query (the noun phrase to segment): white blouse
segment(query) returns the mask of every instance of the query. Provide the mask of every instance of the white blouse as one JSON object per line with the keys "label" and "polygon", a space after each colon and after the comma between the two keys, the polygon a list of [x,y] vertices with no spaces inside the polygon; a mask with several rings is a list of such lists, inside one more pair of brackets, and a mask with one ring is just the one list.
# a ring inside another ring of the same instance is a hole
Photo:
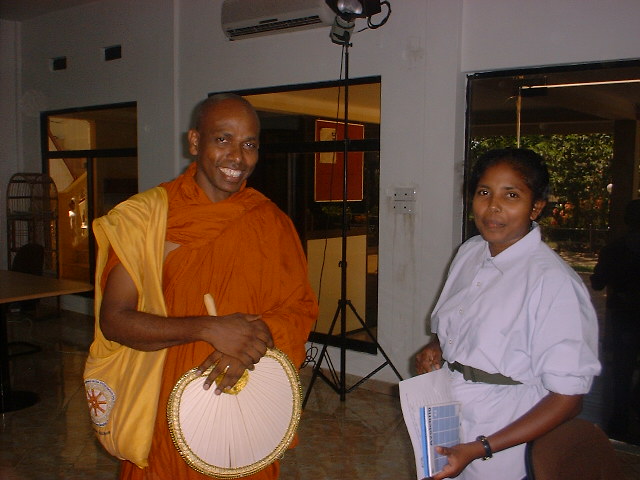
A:
{"label": "white blouse", "polygon": [[[586,394],[590,389],[594,376],[599,374],[597,317],[588,291],[578,275],[541,240],[539,227],[534,224],[534,228],[523,238],[496,256],[491,258],[487,242],[479,236],[470,239],[461,246],[451,265],[447,280],[432,315],[431,330],[438,335],[445,359],[494,373],[500,373],[519,381],[522,385],[492,385],[465,381],[458,372],[452,372],[454,397],[462,403],[463,441],[473,441],[479,434],[489,436],[517,419],[551,391],[565,395]],[[520,479],[524,477],[524,444],[495,454],[493,459],[473,461],[458,479],[507,478]]]}

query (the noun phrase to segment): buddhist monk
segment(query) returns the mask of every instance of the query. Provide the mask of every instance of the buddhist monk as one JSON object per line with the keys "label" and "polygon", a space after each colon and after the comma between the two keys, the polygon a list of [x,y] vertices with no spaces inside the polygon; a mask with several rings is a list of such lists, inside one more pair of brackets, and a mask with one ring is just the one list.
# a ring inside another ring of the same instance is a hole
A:
{"label": "buddhist monk", "polygon": [[[257,114],[249,102],[234,94],[221,94],[210,97],[201,104],[195,115],[195,127],[188,132],[189,151],[196,159],[177,179],[135,196],[96,221],[94,229],[105,261],[97,263],[100,295],[96,294],[97,330],[108,340],[141,351],[166,351],[155,424],[147,465],[143,468],[123,460],[120,479],[173,479],[190,480],[208,478],[194,470],[182,459],[171,439],[165,413],[168,398],[176,381],[188,370],[197,367],[203,372],[210,366],[215,366],[203,386],[213,395],[219,395],[235,384],[245,370],[252,369],[270,347],[276,347],[288,355],[294,365],[301,366],[305,355],[304,346],[317,313],[317,302],[308,282],[306,260],[297,234],[289,218],[263,195],[245,184],[258,162],[260,124]],[[167,316],[150,313],[139,305],[152,304],[153,293],[143,285],[150,284],[154,277],[166,305]],[[265,480],[278,478],[279,466],[277,461],[248,478]],[[209,317],[203,299],[208,292],[215,300],[218,315]],[[158,258],[144,249],[153,250],[160,245]],[[214,381],[223,372],[223,380]]]}

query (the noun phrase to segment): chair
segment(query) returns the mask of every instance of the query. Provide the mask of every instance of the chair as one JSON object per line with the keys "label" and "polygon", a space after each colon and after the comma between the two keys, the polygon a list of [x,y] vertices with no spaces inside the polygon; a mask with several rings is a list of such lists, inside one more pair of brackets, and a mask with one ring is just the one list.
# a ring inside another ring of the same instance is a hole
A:
{"label": "chair", "polygon": [[622,472],[616,453],[607,436],[598,426],[586,420],[579,418],[574,418],[526,445],[525,459],[527,474],[527,480],[620,480],[625,478]]}
{"label": "chair", "polygon": [[[41,276],[43,274],[44,256],[44,246],[33,243],[29,243],[20,247],[16,253],[11,265],[11,270],[13,271]],[[23,341],[15,341],[7,343],[9,347],[22,347],[14,352],[10,353],[11,357],[38,352],[42,350],[39,346]],[[34,311],[39,300],[24,300],[26,301],[17,302],[11,305],[18,305],[21,313],[29,311]],[[31,324],[31,318],[25,317]]]}
{"label": "chair", "polygon": [[19,272],[37,275],[43,275],[44,255],[44,246],[34,243],[28,243],[19,248],[12,262],[11,270]]}
{"label": "chair", "polygon": [[[44,258],[44,246],[34,243],[28,243],[19,248],[12,262],[11,269],[13,271],[35,275],[42,276],[43,272]],[[21,307],[32,310],[37,303],[37,300],[27,300],[19,303]]]}

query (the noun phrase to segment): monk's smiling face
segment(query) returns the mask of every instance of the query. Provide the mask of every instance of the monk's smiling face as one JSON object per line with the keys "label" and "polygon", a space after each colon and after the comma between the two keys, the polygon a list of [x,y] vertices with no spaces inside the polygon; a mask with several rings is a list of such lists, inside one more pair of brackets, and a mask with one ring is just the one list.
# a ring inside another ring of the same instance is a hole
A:
{"label": "monk's smiling face", "polygon": [[238,99],[228,98],[205,107],[200,117],[197,128],[189,131],[188,136],[190,153],[196,157],[197,167],[195,180],[213,202],[221,201],[236,193],[255,168],[258,160],[259,138],[259,121],[255,111]]}

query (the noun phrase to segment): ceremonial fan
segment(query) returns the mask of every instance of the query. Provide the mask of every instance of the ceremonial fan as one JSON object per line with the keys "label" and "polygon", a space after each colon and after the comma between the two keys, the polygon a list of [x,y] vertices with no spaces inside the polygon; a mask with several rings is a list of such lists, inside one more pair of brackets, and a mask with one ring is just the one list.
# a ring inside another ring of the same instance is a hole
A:
{"label": "ceremonial fan", "polygon": [[[302,394],[297,370],[285,354],[277,349],[268,349],[265,355],[255,366],[253,371],[247,370],[231,390],[220,395],[213,394],[214,386],[208,390],[203,389],[204,382],[213,367],[198,376],[195,368],[188,371],[178,380],[171,393],[166,410],[171,436],[176,447],[183,458],[196,471],[216,478],[237,478],[255,473],[265,468],[282,455],[291,443],[300,419]],[[215,316],[216,312],[212,297],[208,293],[204,298],[209,315]]]}

